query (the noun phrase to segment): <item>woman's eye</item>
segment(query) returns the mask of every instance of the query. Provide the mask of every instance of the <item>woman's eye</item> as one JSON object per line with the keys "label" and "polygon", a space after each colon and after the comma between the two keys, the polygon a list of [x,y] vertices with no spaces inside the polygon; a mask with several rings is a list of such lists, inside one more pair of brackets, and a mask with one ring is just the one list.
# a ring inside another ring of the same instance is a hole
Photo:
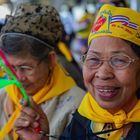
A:
{"label": "woman's eye", "polygon": [[88,62],[95,65],[100,63],[100,59],[98,58],[91,58],[87,60]]}
{"label": "woman's eye", "polygon": [[113,59],[112,60],[113,64],[117,65],[118,64],[124,64],[128,63],[128,60],[121,58],[115,58]]}

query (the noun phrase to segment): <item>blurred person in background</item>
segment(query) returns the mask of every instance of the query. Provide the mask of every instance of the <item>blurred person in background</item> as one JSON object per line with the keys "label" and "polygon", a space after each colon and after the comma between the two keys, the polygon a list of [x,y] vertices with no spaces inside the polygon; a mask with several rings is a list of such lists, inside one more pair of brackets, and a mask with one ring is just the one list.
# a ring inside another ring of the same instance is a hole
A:
{"label": "blurred person in background", "polygon": [[72,53],[71,48],[71,43],[74,38],[75,38],[75,34],[74,30],[75,22],[73,12],[73,7],[69,5],[70,6],[63,5],[63,11],[60,11],[60,15],[63,25],[63,33],[62,38],[58,43],[57,48],[56,46],[56,51],[58,59],[64,67],[74,79],[79,87],[80,87],[85,90],[86,90],[83,82],[82,70],[81,68],[75,59]]}
{"label": "blurred person in background", "polygon": [[73,78],[76,82],[79,87],[85,90],[86,90],[85,86],[84,85],[82,73],[82,69],[80,68],[78,63],[75,60],[71,52],[71,50],[67,43],[66,42],[66,38],[65,40],[66,34],[65,30],[63,33],[63,37],[62,37],[61,41],[59,41],[57,46],[56,49],[57,57],[60,62],[63,66]]}
{"label": "blurred person in background", "polygon": [[67,5],[63,5],[62,8],[61,13],[60,11],[60,15],[63,25],[64,25],[64,29],[66,34],[65,35],[65,39],[66,43],[68,46],[69,48],[71,45],[72,40],[75,38],[75,21],[76,23],[73,12],[73,7],[72,5],[68,5],[67,7]]}
{"label": "blurred person in background", "polygon": [[93,23],[94,15],[91,13],[86,10],[88,9],[85,9],[85,13],[83,15],[79,20],[77,23],[77,26],[75,27],[76,29],[75,28],[76,32],[76,36],[79,43],[81,54],[85,54],[83,53],[87,52],[88,48],[87,49],[88,43],[88,37]]}
{"label": "blurred person in background", "polygon": [[80,59],[82,54],[86,53],[88,49],[88,37],[94,20],[94,14],[89,12],[88,11],[86,8],[84,13],[78,21],[76,22],[75,27],[75,43],[73,43],[72,47],[71,45],[71,50],[73,55],[75,59],[81,68],[81,63]]}

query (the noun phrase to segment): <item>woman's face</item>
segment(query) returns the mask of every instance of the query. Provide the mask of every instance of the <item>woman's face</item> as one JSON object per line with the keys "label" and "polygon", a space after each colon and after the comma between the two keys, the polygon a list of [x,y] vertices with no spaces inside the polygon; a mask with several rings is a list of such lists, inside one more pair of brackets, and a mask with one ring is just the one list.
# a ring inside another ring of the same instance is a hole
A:
{"label": "woman's face", "polygon": [[[87,88],[99,105],[103,108],[108,110],[109,112],[114,113],[122,108],[126,111],[129,111],[136,103],[137,102],[136,91],[140,85],[140,61],[136,55],[125,41],[121,39],[113,37],[105,36],[107,37],[99,37],[92,40],[85,62],[83,66],[83,71],[84,81]],[[106,60],[110,59],[111,56],[115,62],[112,63],[118,63],[115,65],[120,65],[125,57],[122,56],[127,56],[131,58],[136,59],[136,61],[132,62],[128,67],[121,69],[111,67],[107,60],[102,63],[99,68],[94,68],[90,66],[93,65],[93,59],[95,63],[95,58]],[[121,60],[117,58],[119,58],[120,56]]]}
{"label": "woman's face", "polygon": [[8,55],[7,58],[12,67],[14,68],[16,73],[18,77],[18,79],[21,83],[23,87],[27,93],[27,94],[31,96],[33,95],[43,87],[46,81],[49,77],[49,69],[51,68],[50,63],[51,65],[51,62],[48,64],[43,61],[39,61],[34,58],[28,53],[24,53],[24,55],[20,55],[14,56],[12,55]]}

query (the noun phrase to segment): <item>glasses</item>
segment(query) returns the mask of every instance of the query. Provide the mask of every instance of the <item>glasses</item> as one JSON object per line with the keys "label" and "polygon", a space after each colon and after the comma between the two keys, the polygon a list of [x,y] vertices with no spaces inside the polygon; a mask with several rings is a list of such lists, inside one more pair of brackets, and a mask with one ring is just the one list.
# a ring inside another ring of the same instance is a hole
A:
{"label": "glasses", "polygon": [[137,60],[139,58],[135,59],[134,59],[128,56],[123,54],[123,55],[118,54],[116,55],[111,56],[109,59],[104,59],[98,58],[100,57],[96,55],[92,55],[92,57],[87,57],[87,54],[86,54],[82,56],[82,60],[87,67],[92,69],[96,69],[100,67],[102,65],[104,61],[108,62],[109,65],[113,68],[119,70],[127,68],[130,64]]}

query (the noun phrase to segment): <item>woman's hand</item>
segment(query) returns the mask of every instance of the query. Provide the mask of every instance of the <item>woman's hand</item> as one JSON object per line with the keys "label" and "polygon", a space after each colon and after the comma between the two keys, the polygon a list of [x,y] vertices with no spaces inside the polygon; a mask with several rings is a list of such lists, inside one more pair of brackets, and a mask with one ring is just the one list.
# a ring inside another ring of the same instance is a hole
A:
{"label": "woman's hand", "polygon": [[14,124],[14,130],[19,136],[25,140],[30,140],[28,139],[37,140],[48,140],[49,138],[38,133],[37,134],[37,130],[39,132],[40,129],[48,134],[49,134],[49,124],[47,118],[45,114],[42,110],[40,106],[38,105],[31,99],[31,106],[30,108],[27,104],[27,101],[22,101],[21,103],[23,107],[22,107],[20,115],[17,119]]}

